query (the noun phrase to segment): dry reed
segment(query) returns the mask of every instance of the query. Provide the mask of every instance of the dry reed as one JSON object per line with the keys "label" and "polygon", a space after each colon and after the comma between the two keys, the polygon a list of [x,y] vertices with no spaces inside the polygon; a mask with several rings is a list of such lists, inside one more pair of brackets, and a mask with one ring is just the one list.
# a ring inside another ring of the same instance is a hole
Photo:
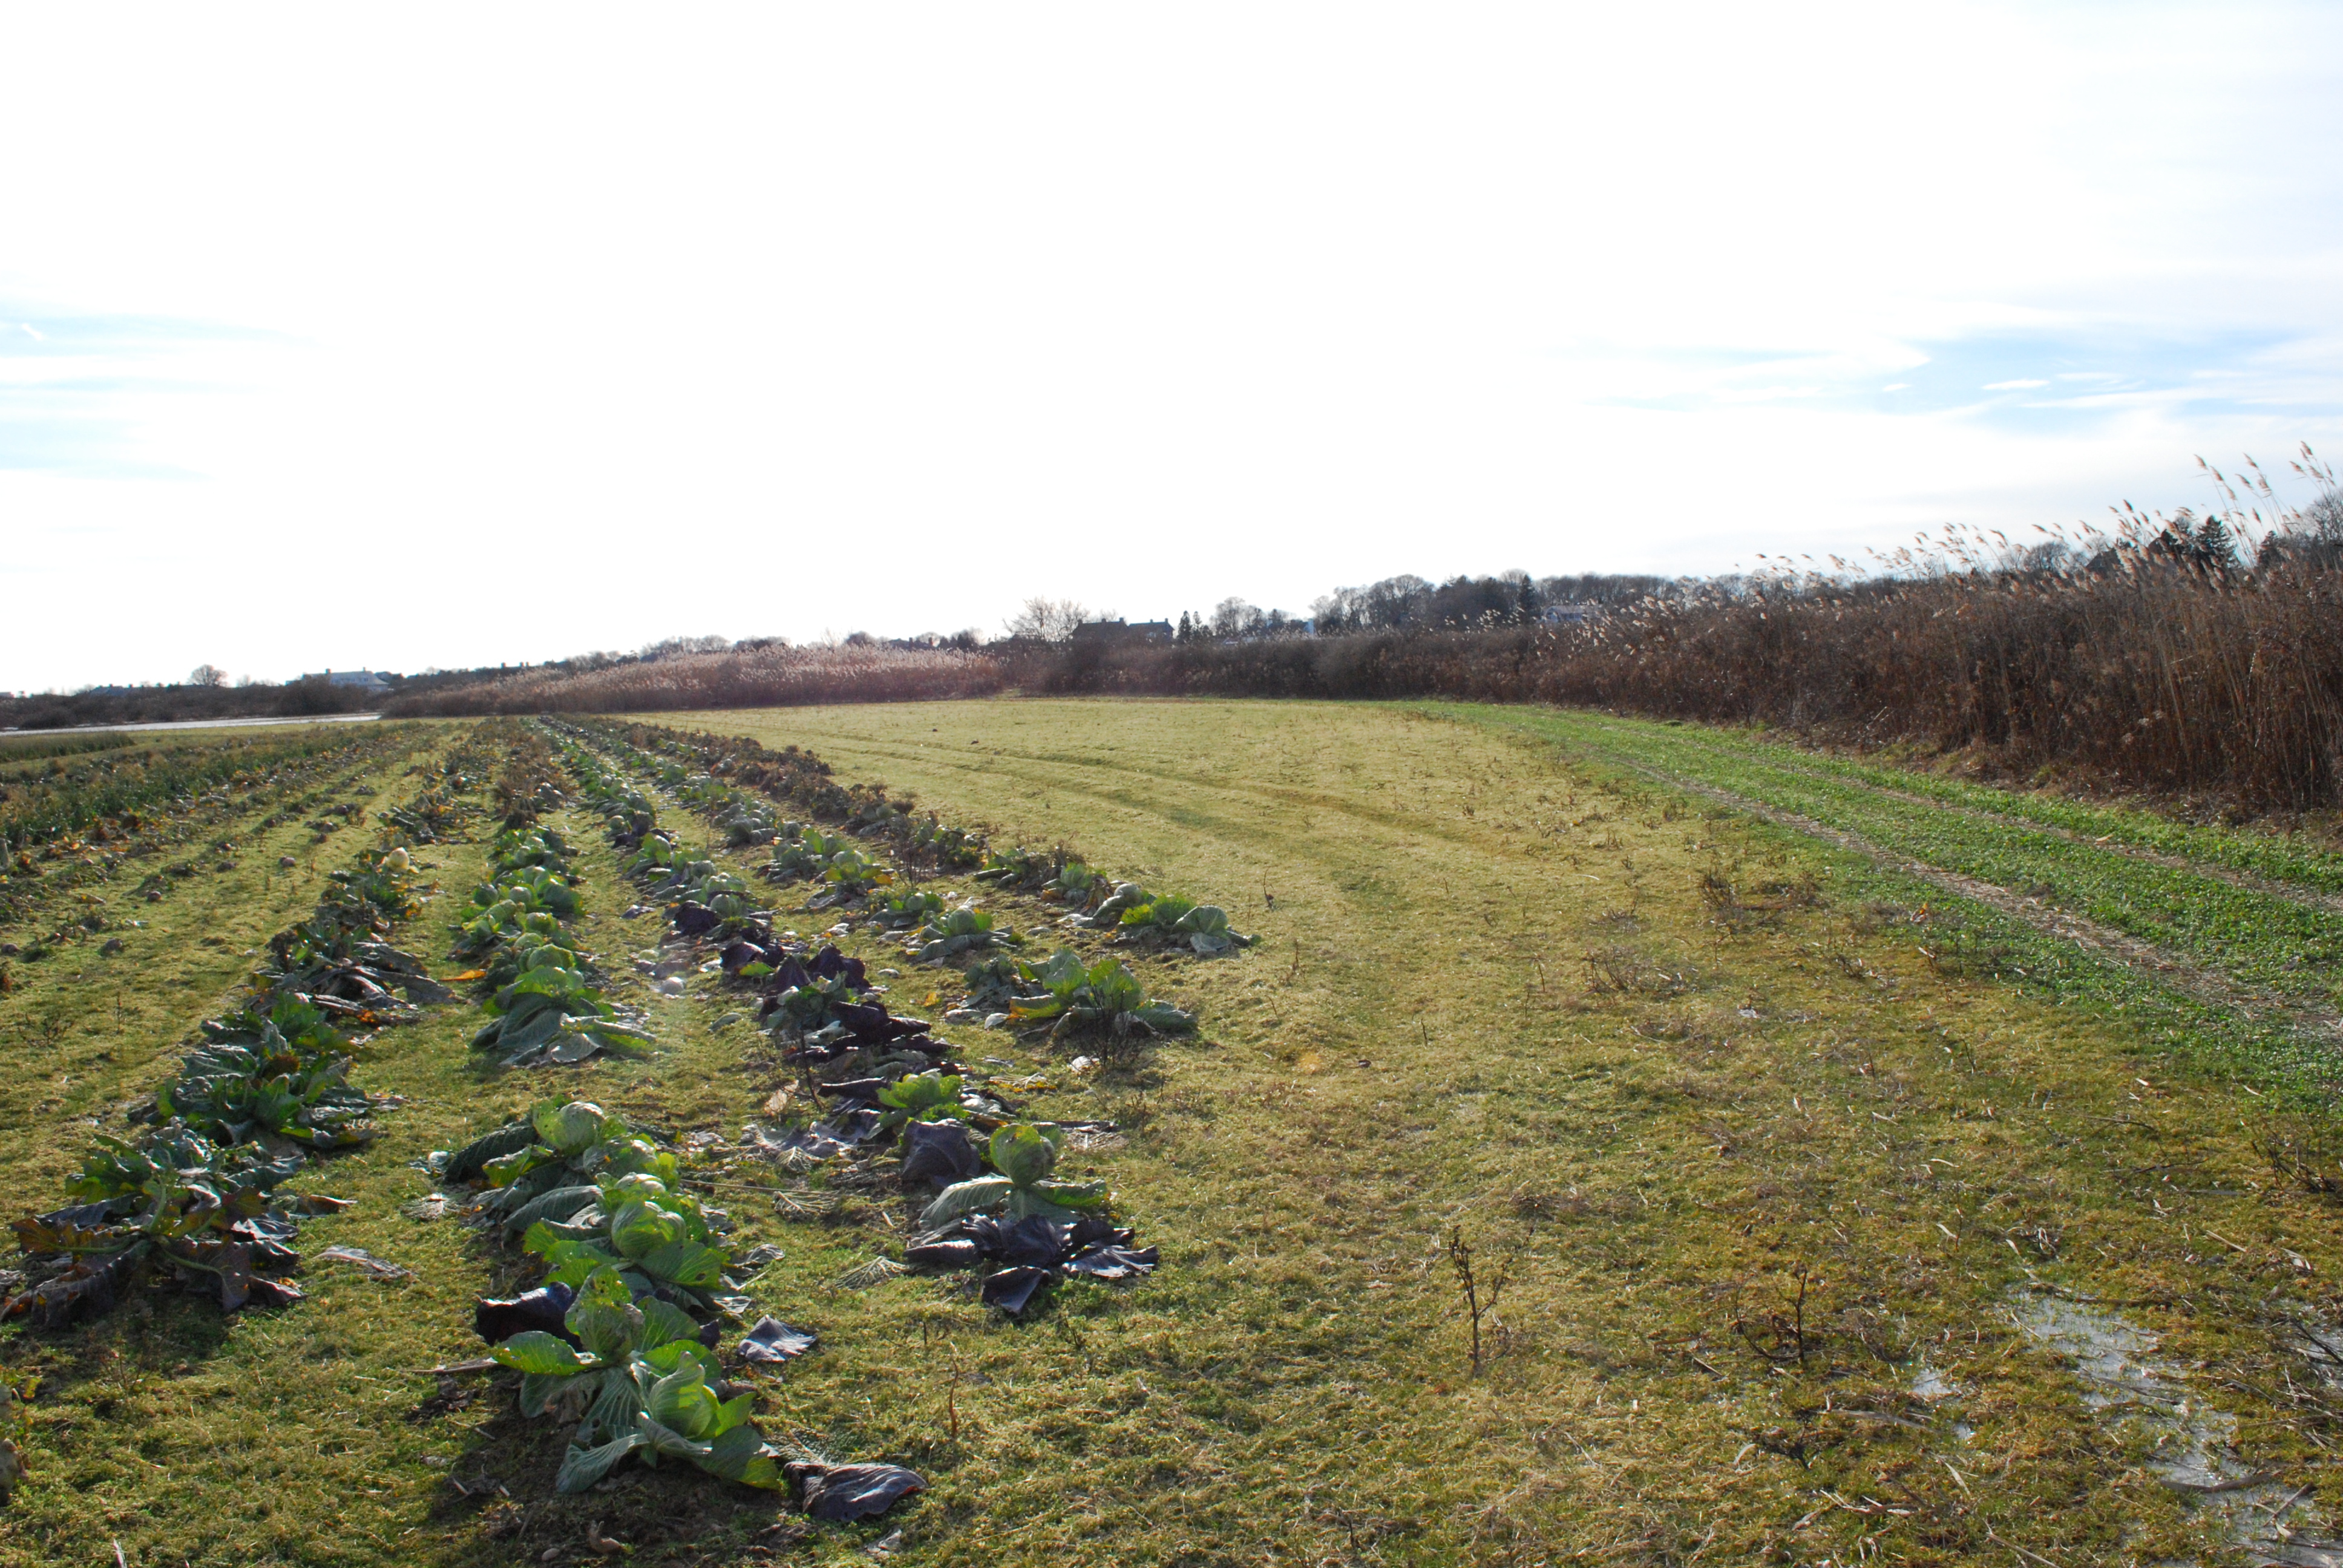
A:
{"label": "dry reed", "polygon": [[[1843,743],[1966,751],[2020,776],[2066,769],[2121,788],[2219,796],[2257,809],[2343,804],[2343,500],[2322,499],[2309,515],[2281,512],[2258,470],[2243,482],[2271,511],[2243,510],[2223,476],[2223,527],[2281,530],[2252,570],[2187,554],[2191,521],[2120,514],[2117,534],[2022,553],[1996,535],[1950,535],[1893,558],[1882,577],[1839,570],[1693,586],[1570,625],[1529,624],[1173,642],[1016,640],[980,649],[766,647],[679,656],[577,674],[552,668],[394,703],[389,711],[413,713],[605,712],[962,698],[1002,692],[1192,695],[1332,699],[1439,698],[1601,707],[1661,717],[1775,726]],[[2339,494],[2306,449],[2304,472]]]}

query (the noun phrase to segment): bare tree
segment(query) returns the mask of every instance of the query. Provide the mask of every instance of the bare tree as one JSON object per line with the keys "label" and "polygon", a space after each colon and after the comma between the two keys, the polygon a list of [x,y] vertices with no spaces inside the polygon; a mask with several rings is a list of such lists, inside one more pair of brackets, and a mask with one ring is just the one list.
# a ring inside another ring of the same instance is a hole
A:
{"label": "bare tree", "polygon": [[2047,574],[2068,569],[2079,558],[2071,544],[2064,538],[2055,538],[2014,548],[2014,558],[2006,569],[2034,573]]}
{"label": "bare tree", "polygon": [[1212,631],[1216,638],[1230,638],[1257,635],[1264,628],[1265,616],[1261,609],[1240,598],[1232,597],[1222,601],[1215,607],[1211,618]]}
{"label": "bare tree", "polygon": [[2327,544],[2343,544],[2343,490],[2330,486],[2324,488],[2311,503],[2300,510],[2301,530],[2311,538]]}
{"label": "bare tree", "polygon": [[1066,641],[1078,626],[1101,618],[1075,600],[1037,597],[1027,599],[1020,610],[1004,623],[1007,633],[1011,638],[1029,638],[1053,642]]}
{"label": "bare tree", "polygon": [[225,670],[210,663],[199,664],[190,674],[187,683],[192,686],[216,688],[225,686],[227,678]]}
{"label": "bare tree", "polygon": [[730,640],[720,636],[706,635],[692,637],[673,637],[644,646],[637,656],[644,661],[652,661],[673,655],[699,653],[715,653],[728,651],[732,646]]}

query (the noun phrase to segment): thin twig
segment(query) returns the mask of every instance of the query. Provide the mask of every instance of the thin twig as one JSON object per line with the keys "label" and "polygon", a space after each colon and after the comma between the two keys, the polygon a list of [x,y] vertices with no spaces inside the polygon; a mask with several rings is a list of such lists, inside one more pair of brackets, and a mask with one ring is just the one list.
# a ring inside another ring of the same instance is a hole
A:
{"label": "thin twig", "polygon": [[1987,1539],[2014,1552],[2023,1559],[2046,1565],[2046,1568],[2062,1568],[2053,1560],[2035,1553],[1998,1536],[1989,1525],[1987,1531]]}

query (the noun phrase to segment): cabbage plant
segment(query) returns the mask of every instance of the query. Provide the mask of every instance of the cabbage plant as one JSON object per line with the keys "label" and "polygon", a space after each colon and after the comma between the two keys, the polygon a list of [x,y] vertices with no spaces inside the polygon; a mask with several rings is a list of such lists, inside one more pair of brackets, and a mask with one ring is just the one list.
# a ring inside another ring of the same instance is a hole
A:
{"label": "cabbage plant", "polygon": [[1040,885],[1052,875],[1046,859],[1021,846],[1012,846],[1006,850],[988,851],[980,869],[974,873],[975,879],[996,883],[1005,887],[1024,887]]}
{"label": "cabbage plant", "polygon": [[880,1131],[906,1130],[904,1146],[908,1149],[908,1126],[916,1123],[965,1120],[967,1112],[960,1101],[961,1078],[932,1070],[909,1075],[878,1091],[877,1100],[882,1110]]}
{"label": "cabbage plant", "polygon": [[589,960],[579,949],[574,934],[547,915],[525,920],[520,930],[505,940],[482,966],[482,983],[491,992],[504,989],[528,970],[566,964],[593,980],[598,975]]}
{"label": "cabbage plant", "polygon": [[981,839],[978,835],[942,824],[932,813],[913,824],[900,838],[912,855],[948,869],[961,869],[981,865],[984,853]]}
{"label": "cabbage plant", "polygon": [[894,872],[851,845],[829,857],[818,877],[823,888],[808,902],[807,909],[835,907],[858,901],[876,889],[892,884]]}
{"label": "cabbage plant", "polygon": [[905,952],[921,964],[942,964],[975,952],[990,951],[1004,946],[1021,946],[1024,939],[1007,930],[997,929],[994,917],[969,904],[931,917],[918,931]]}
{"label": "cabbage plant", "polygon": [[826,835],[820,829],[791,822],[784,825],[782,835],[761,874],[777,882],[817,879],[833,856],[850,846],[842,835]]}
{"label": "cabbage plant", "polygon": [[78,1206],[15,1222],[17,1241],[27,1257],[26,1288],[0,1302],[0,1321],[22,1315],[38,1327],[55,1326],[106,1312],[142,1281],[161,1277],[214,1294],[225,1312],[249,1304],[283,1305],[300,1299],[300,1290],[284,1277],[298,1265],[298,1255],[286,1245],[299,1217],[348,1206],[331,1198],[278,1199],[272,1190],[304,1168],[298,1151],[272,1156],[255,1145],[224,1147],[174,1121],[131,1141],[101,1136],[67,1187]]}
{"label": "cabbage plant", "polygon": [[770,810],[742,797],[729,803],[729,809],[718,815],[716,825],[729,847],[743,848],[772,841],[777,832],[777,820]]}
{"label": "cabbage plant", "polygon": [[632,854],[621,862],[621,869],[631,878],[640,879],[663,869],[673,869],[684,863],[685,852],[672,835],[663,830],[653,830],[643,835]]}
{"label": "cabbage plant", "polygon": [[624,1020],[579,967],[571,951],[548,943],[535,950],[529,967],[492,995],[483,1008],[491,1017],[472,1037],[470,1049],[496,1053],[502,1066],[516,1066],[538,1059],[567,1064],[584,1060],[600,1051],[617,1055],[640,1054],[650,1046],[650,1036],[640,1028]]}
{"label": "cabbage plant", "polygon": [[1087,966],[1072,950],[1062,950],[1039,966],[1019,965],[1021,980],[1037,989],[1013,998],[1009,1010],[1012,1021],[1049,1025],[1051,1036],[1070,1030],[1094,1030],[1122,1037],[1137,1032],[1161,1034],[1189,1032],[1194,1026],[1193,1015],[1150,998],[1134,973],[1111,956]]}
{"label": "cabbage plant", "polygon": [[359,1125],[372,1110],[367,1095],[346,1083],[350,1059],[340,1050],[348,1041],[331,1027],[323,1012],[296,997],[280,997],[270,1010],[249,1009],[203,1024],[206,1042],[189,1052],[175,1080],[156,1092],[157,1119],[176,1118],[196,1134],[229,1146],[269,1136],[320,1151],[356,1146],[372,1140],[374,1130]]}
{"label": "cabbage plant", "polygon": [[543,868],[557,873],[567,869],[571,851],[557,830],[542,826],[502,829],[492,841],[488,857],[490,865],[498,871],[508,871],[528,867]]}
{"label": "cabbage plant", "polygon": [[1070,860],[1039,890],[1041,897],[1086,907],[1108,879],[1079,860]]}
{"label": "cabbage plant", "polygon": [[986,1156],[997,1174],[960,1181],[947,1188],[920,1212],[921,1230],[930,1231],[961,1216],[1004,1206],[1012,1220],[1036,1216],[1061,1223],[1106,1207],[1109,1196],[1103,1181],[1079,1182],[1056,1180],[1053,1173],[1064,1134],[1061,1129],[1048,1123],[1012,1123],[995,1131],[985,1149]]}
{"label": "cabbage plant", "polygon": [[550,1280],[575,1286],[598,1269],[613,1269],[640,1293],[671,1287],[704,1302],[721,1286],[728,1258],[697,1199],[682,1187],[678,1156],[633,1133],[593,1102],[546,1101],[535,1107],[522,1128],[499,1129],[447,1160],[449,1179],[480,1178],[491,1189],[479,1206],[550,1266]]}
{"label": "cabbage plant", "polygon": [[900,930],[920,926],[942,915],[945,906],[942,897],[932,890],[918,889],[901,889],[880,893],[869,901],[865,911],[880,928],[889,930]]}
{"label": "cabbage plant", "polygon": [[1226,911],[1219,906],[1201,905],[1175,894],[1154,895],[1136,883],[1122,883],[1090,914],[1070,917],[1066,923],[1083,929],[1110,931],[1117,940],[1187,947],[1204,956],[1214,956],[1251,944],[1253,939],[1237,934],[1230,927]]}
{"label": "cabbage plant", "polygon": [[1032,990],[1032,984],[1022,976],[1027,967],[1008,953],[995,952],[961,970],[967,990],[966,1007],[1005,1010],[1017,994]]}
{"label": "cabbage plant", "polygon": [[578,896],[567,883],[540,868],[529,868],[505,879],[478,889],[462,915],[455,950],[461,956],[477,957],[491,952],[499,943],[524,930],[548,930],[578,913]]}
{"label": "cabbage plant", "polygon": [[500,1342],[491,1352],[497,1361],[523,1373],[519,1404],[527,1416],[552,1415],[578,1422],[556,1480],[556,1490],[568,1494],[588,1490],[630,1453],[655,1468],[663,1459],[682,1460],[720,1478],[773,1491],[785,1484],[779,1461],[749,1420],[753,1394],[721,1401],[714,1390],[719,1375],[714,1357],[699,1341],[697,1325],[684,1312],[653,1296],[638,1300],[618,1269],[605,1266],[582,1278],[564,1323],[577,1345],[545,1331],[527,1331]]}

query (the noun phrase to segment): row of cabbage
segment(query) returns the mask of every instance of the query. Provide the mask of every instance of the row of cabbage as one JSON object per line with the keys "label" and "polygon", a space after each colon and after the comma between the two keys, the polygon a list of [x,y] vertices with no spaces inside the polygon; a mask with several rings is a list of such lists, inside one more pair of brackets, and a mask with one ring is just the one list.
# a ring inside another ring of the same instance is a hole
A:
{"label": "row of cabbage", "polygon": [[[0,996],[15,989],[9,960],[29,966],[137,924],[109,900],[161,901],[206,858],[219,869],[233,869],[236,838],[270,830],[354,785],[366,772],[387,765],[422,744],[419,732],[402,727],[381,733],[272,749],[256,742],[210,743],[165,749],[161,786],[154,770],[137,777],[138,763],[125,756],[122,773],[100,780],[73,774],[46,783],[65,788],[69,799],[49,802],[35,816],[65,814],[68,825],[42,827],[17,819],[26,786],[0,783]],[[168,782],[174,752],[208,749],[244,759],[244,765],[228,771],[219,758],[204,776],[216,787],[183,793]],[[132,890],[108,893],[140,861],[157,862],[169,849],[209,838],[200,851],[149,869]],[[233,825],[272,804],[277,809],[239,829]],[[149,786],[163,789],[150,799],[141,794]]]}
{"label": "row of cabbage", "polygon": [[[970,900],[953,901],[872,855],[852,832],[777,817],[769,804],[713,772],[693,772],[677,755],[699,756],[682,739],[665,739],[665,754],[642,751],[612,725],[574,727],[572,732],[626,756],[675,798],[701,812],[731,847],[771,846],[759,874],[768,882],[811,890],[803,911],[903,940],[907,960],[960,971],[967,998],[947,1019],[1048,1030],[1054,1036],[1095,1030],[1115,1038],[1189,1032],[1193,1016],[1150,996],[1137,976],[1112,952],[1091,959],[1065,948],[1041,960],[1023,956],[1031,939]],[[1225,910],[1105,879],[1061,848],[1044,858],[1021,847],[994,852],[970,833],[909,814],[881,793],[848,791],[809,754],[788,749],[786,772],[776,773],[719,757],[714,766],[766,780],[794,779],[811,798],[854,809],[849,826],[862,834],[885,833],[913,865],[969,869],[976,880],[1071,906],[1061,927],[1105,937],[1109,944],[1206,954],[1231,952],[1251,941],[1229,930]],[[728,886],[722,897],[745,906],[746,888]],[[686,924],[707,921],[711,911],[684,910]],[[809,993],[794,1010],[808,1013],[820,999]],[[727,957],[728,972],[756,960]],[[650,739],[672,737],[672,731],[638,731]],[[727,876],[709,862],[703,875]]]}
{"label": "row of cabbage", "polygon": [[[351,869],[335,872],[312,914],[276,937],[236,1007],[201,1024],[202,1038],[170,1081],[130,1116],[142,1130],[127,1137],[99,1136],[65,1186],[75,1205],[14,1222],[25,1260],[21,1283],[0,1305],[0,1315],[47,1328],[110,1311],[128,1290],[149,1282],[180,1284],[216,1299],[223,1311],[297,1302],[299,1255],[289,1244],[302,1218],[347,1207],[342,1200],[281,1191],[315,1157],[364,1145],[373,1138],[373,1100],[347,1081],[354,1030],[402,1023],[448,992],[429,978],[424,961],[387,941],[394,927],[417,916],[428,893],[398,829],[387,826],[382,846],[358,854]],[[440,765],[416,800],[446,803],[478,773],[478,758],[461,749]]]}
{"label": "row of cabbage", "polygon": [[[901,864],[938,872],[964,872],[1000,890],[1026,893],[1067,910],[1061,924],[1133,947],[1218,957],[1250,945],[1252,940],[1232,930],[1226,910],[1097,871],[1063,843],[1045,851],[1021,845],[996,849],[981,831],[951,826],[875,785],[842,785],[820,759],[795,746],[769,749],[753,739],[580,720],[570,732],[641,755],[664,789],[704,813],[734,849],[772,843],[774,878],[820,883],[811,907],[851,909],[902,879],[870,849],[884,845]],[[791,807],[806,819],[789,819]]]}
{"label": "row of cabbage", "polygon": [[96,845],[127,841],[207,807],[234,812],[256,808],[265,789],[280,795],[331,770],[376,763],[416,744],[417,732],[399,726],[142,744],[136,740],[78,763],[53,758],[43,767],[13,769],[0,776],[0,847],[7,860],[0,874],[33,875],[38,860],[68,857]]}
{"label": "row of cabbage", "polygon": [[641,1023],[610,1000],[607,980],[591,954],[582,949],[572,923],[579,910],[571,848],[558,829],[535,819],[533,811],[526,821],[508,819],[488,850],[488,879],[474,890],[455,934],[454,953],[477,966],[463,976],[482,985],[487,1020],[472,1037],[471,1049],[488,1053],[499,1066],[572,1065],[599,1054],[640,1055],[651,1041]]}
{"label": "row of cabbage", "polygon": [[[979,1299],[1013,1316],[1024,1313],[1053,1279],[1127,1280],[1152,1271],[1158,1255],[1115,1221],[1105,1182],[1064,1180],[1057,1165],[1071,1139],[1112,1129],[1029,1121],[997,1086],[956,1061],[925,1020],[890,1013],[862,960],[773,930],[771,912],[749,907],[746,883],[646,826],[654,809],[634,785],[614,781],[608,809],[616,839],[633,848],[631,862],[649,895],[663,898],[675,931],[717,959],[727,984],[759,995],[759,1019],[822,1106],[819,1119],[759,1138],[792,1163],[891,1153],[894,1174],[906,1195],[928,1191],[903,1261],[915,1268],[981,1271]],[[1054,1028],[1184,1030],[1190,1017],[1150,1000],[1124,965],[1111,958],[1088,965],[1070,950],[1033,967],[993,949],[1022,940],[964,918],[977,911],[909,901],[937,897],[872,882],[858,912],[881,932],[917,927],[905,956],[953,957],[998,980],[1005,969],[1028,993],[1014,1000],[1021,1017]],[[740,805],[700,787],[700,809],[726,820]],[[657,770],[657,761],[622,749],[618,753],[637,767]],[[610,776],[587,753],[578,766]]]}
{"label": "row of cabbage", "polygon": [[[589,1101],[553,1098],[443,1159],[442,1177],[478,1189],[474,1215],[542,1267],[541,1282],[518,1296],[479,1302],[474,1323],[498,1362],[521,1372],[520,1410],[571,1428],[554,1486],[566,1493],[590,1488],[631,1454],[649,1466],[678,1462],[745,1485],[777,1490],[787,1483],[783,1462],[749,1420],[754,1391],[725,1384],[716,1352],[722,1320],[749,1307],[725,1271],[734,1264],[724,1216],[690,1191],[679,1151]],[[477,973],[490,1016],[474,1042],[514,1063],[573,1063],[614,1047],[630,1053],[649,1045],[649,1036],[609,1009],[594,957],[580,947],[569,921],[578,913],[571,850],[538,814],[554,799],[545,780],[498,791],[508,819],[491,852],[493,874],[457,932],[459,949],[487,961]],[[799,1352],[812,1342],[778,1324],[761,1324],[749,1342],[775,1357]]]}

